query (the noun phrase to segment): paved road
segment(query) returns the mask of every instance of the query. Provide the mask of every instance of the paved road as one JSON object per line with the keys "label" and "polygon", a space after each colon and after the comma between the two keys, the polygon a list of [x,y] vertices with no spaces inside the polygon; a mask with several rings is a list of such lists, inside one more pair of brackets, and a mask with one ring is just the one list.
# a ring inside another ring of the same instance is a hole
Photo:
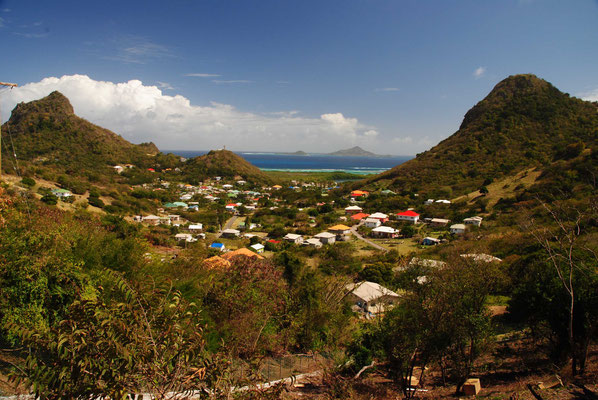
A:
{"label": "paved road", "polygon": [[223,230],[230,229],[238,218],[238,216],[234,215],[229,219],[227,220],[222,229],[219,233],[219,237],[221,235]]}
{"label": "paved road", "polygon": [[357,228],[363,224],[363,221],[360,221],[360,223],[351,227],[351,231],[355,236],[357,238],[365,242],[373,247],[383,251],[385,252],[389,251],[388,249],[364,237],[357,231]]}

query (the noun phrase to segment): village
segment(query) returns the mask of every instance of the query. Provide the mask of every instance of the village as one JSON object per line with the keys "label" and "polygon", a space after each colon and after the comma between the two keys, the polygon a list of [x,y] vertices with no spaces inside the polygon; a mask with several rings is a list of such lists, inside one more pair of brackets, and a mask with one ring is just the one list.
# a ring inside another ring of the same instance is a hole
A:
{"label": "village", "polygon": [[[465,238],[466,234],[480,229],[483,218],[477,215],[468,216],[455,223],[446,217],[450,213],[451,201],[444,199],[420,201],[417,194],[408,197],[414,207],[390,211],[388,206],[371,207],[369,199],[378,198],[376,204],[393,203],[397,195],[388,189],[374,194],[364,190],[341,191],[336,181],[326,184],[293,180],[284,186],[279,184],[268,186],[252,184],[238,176],[231,179],[215,176],[196,185],[171,182],[157,178],[153,182],[130,187],[134,193],[161,193],[169,200],[156,203],[155,213],[139,214],[125,217],[128,221],[138,224],[148,231],[147,237],[154,239],[158,256],[176,257],[180,250],[200,246],[207,248],[209,256],[202,262],[210,268],[226,268],[234,257],[241,256],[260,259],[273,257],[277,252],[289,249],[300,251],[309,258],[317,258],[318,252],[327,246],[350,243],[354,252],[361,256],[378,252],[395,251],[413,264],[440,267],[444,261],[418,258],[417,254],[430,247]],[[353,310],[367,318],[383,314],[385,308],[390,307],[398,301],[401,295],[375,282],[362,281],[346,284]],[[476,261],[494,262],[501,259],[485,254],[463,254],[462,257],[474,257]],[[72,194],[66,189],[53,189],[52,194],[67,201]],[[120,174],[123,168],[118,166],[114,170]],[[405,267],[396,266],[395,272]],[[423,275],[418,281],[426,281]]]}

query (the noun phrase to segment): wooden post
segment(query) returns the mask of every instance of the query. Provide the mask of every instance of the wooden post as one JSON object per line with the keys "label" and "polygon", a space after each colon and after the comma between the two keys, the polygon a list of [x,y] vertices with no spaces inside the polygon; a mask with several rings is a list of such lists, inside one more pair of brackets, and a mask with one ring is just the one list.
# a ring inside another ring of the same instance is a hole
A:
{"label": "wooden post", "polygon": [[[1,124],[2,126],[1,119],[1,113],[0,115],[0,177],[1,179],[2,171],[2,157],[1,152],[2,154],[1,141]],[[0,82],[0,86],[6,86],[11,88],[16,87],[19,85],[12,83],[10,83]]]}

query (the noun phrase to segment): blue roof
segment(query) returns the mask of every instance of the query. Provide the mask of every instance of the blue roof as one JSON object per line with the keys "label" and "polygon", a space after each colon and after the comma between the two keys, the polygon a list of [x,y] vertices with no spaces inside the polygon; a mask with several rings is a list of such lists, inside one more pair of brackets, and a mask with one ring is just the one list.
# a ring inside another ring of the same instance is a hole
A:
{"label": "blue roof", "polygon": [[209,246],[212,248],[221,248],[225,245],[222,243],[213,243]]}

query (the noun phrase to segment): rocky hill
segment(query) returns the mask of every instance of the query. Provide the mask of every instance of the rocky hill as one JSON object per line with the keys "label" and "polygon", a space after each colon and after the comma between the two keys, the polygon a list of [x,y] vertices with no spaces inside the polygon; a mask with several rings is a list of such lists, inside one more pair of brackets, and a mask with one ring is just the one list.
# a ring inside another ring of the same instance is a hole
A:
{"label": "rocky hill", "polygon": [[196,179],[201,180],[208,177],[219,176],[230,178],[237,176],[249,182],[256,183],[265,183],[270,181],[270,178],[257,167],[251,164],[240,156],[228,150],[213,150],[206,154],[187,161],[182,168],[182,172],[187,175]]}
{"label": "rocky hill", "polygon": [[416,158],[361,183],[361,186],[378,187],[388,187],[431,194],[438,193],[448,196],[463,194],[476,189],[491,181],[514,174],[528,168],[537,167],[543,170],[560,161],[596,153],[598,133],[598,104],[581,100],[560,91],[548,82],[532,74],[510,76],[497,84],[488,96],[467,112],[458,131],[428,151],[418,154]]}
{"label": "rocky hill", "polygon": [[116,164],[125,163],[147,165],[159,151],[153,143],[133,144],[111,131],[93,124],[86,120],[75,115],[73,108],[68,99],[59,92],[55,91],[46,97],[32,102],[18,104],[12,112],[10,119],[2,126],[2,141],[7,144],[1,147],[4,160],[3,169],[10,168],[9,159],[13,158],[12,151],[8,152],[8,144],[13,145],[20,162],[26,165],[41,165],[53,167],[74,174],[87,170],[100,171]]}

